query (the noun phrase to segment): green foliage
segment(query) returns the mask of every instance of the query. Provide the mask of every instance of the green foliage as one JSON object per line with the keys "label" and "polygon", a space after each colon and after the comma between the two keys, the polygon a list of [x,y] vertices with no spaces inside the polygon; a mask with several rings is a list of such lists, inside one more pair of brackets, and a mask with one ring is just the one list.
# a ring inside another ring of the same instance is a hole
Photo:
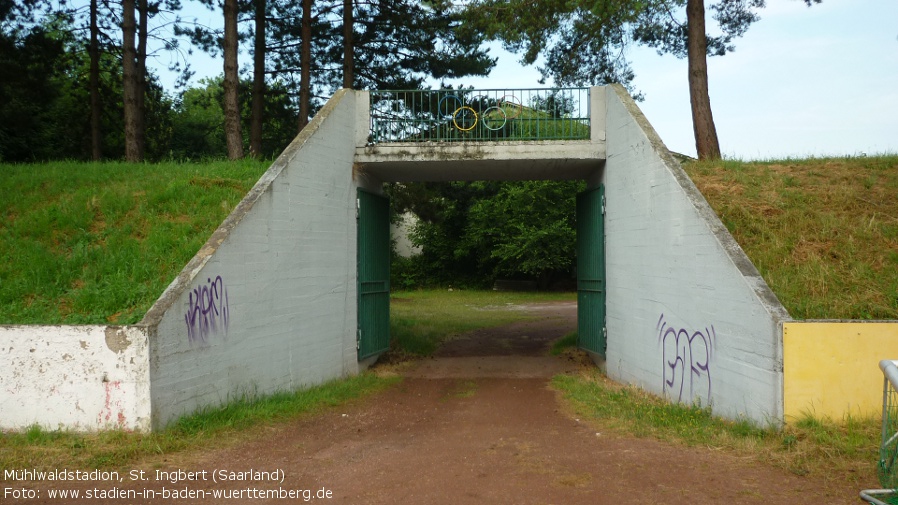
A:
{"label": "green foliage", "polygon": [[454,182],[450,183],[413,183],[390,186],[388,190],[394,210],[399,214],[411,209],[420,219],[413,229],[411,237],[413,243],[423,249],[421,254],[398,266],[398,270],[408,275],[404,285],[409,285],[412,278],[420,286],[449,285],[457,287],[488,287],[491,283],[491,266],[482,264],[481,259],[490,263],[490,258],[477,258],[464,252],[460,247],[467,226],[469,208],[475,201],[493,196],[498,190],[498,183],[475,183]]}
{"label": "green foliage", "polygon": [[[222,103],[223,97],[223,76],[202,80],[199,87],[188,88],[182,93],[173,110],[170,155],[174,160],[197,160],[223,157],[226,151]],[[276,157],[290,143],[297,133],[296,112],[282,83],[270,83],[267,91],[263,121],[262,155],[266,158]],[[252,82],[245,80],[240,83],[239,96],[244,144],[249,144],[251,93]]]}
{"label": "green foliage", "polygon": [[525,0],[479,0],[468,4],[464,12],[468,23],[464,29],[482,32],[490,39],[501,40],[510,52],[523,53],[522,63],[533,64],[541,55],[545,56],[546,66],[540,69],[544,76],[552,76],[558,86],[620,82],[627,87],[634,77],[624,56],[623,50],[628,40],[628,26],[636,20],[639,13],[645,6],[643,2],[590,2],[550,0],[540,2],[536,5]]}
{"label": "green foliage", "polygon": [[[64,17],[47,17],[42,24],[14,32],[0,32],[0,105],[0,162],[22,162],[67,159],[85,160],[90,158],[90,103],[88,83],[89,58],[85,49],[87,42]],[[101,106],[102,151],[107,158],[121,158],[124,152],[121,63],[112,53],[101,54],[99,87]],[[164,93],[155,76],[149,75],[146,99],[147,155],[148,159],[159,159],[168,155],[168,145],[171,132],[171,100]]]}
{"label": "green foliage", "polygon": [[0,215],[0,257],[8,259],[0,264],[0,324],[40,324],[136,323],[261,175],[267,164],[251,161],[237,163],[140,165],[116,163],[56,163],[40,165],[0,165],[0,194],[4,194]]}
{"label": "green foliage", "polygon": [[224,129],[224,114],[221,106],[223,93],[221,77],[200,81],[200,86],[185,89],[176,105],[176,114],[172,124],[173,131],[171,147],[173,159],[185,159],[220,156],[226,152]]}
{"label": "green foliage", "polygon": [[[523,54],[522,62],[532,65],[542,54],[546,63],[540,70],[544,76],[551,76],[558,85],[594,85],[618,82],[628,87],[635,76],[626,57],[627,48],[634,43],[646,45],[664,53],[685,57],[687,28],[685,13],[686,0],[619,0],[602,2],[543,0],[535,4],[527,0],[476,0],[465,5],[464,14],[468,23],[463,29],[481,32],[491,39],[502,41],[509,51]],[[755,12],[764,6],[764,0],[722,0],[707,6],[715,23],[708,23],[707,50],[709,55],[722,55],[733,50],[733,39],[742,36],[751,24],[759,19]],[[821,0],[804,0],[809,5]]]}
{"label": "green foliage", "polygon": [[571,272],[575,262],[576,252],[575,198],[577,193],[585,189],[585,183],[578,181],[522,181],[502,184],[497,194],[492,197],[475,201],[469,209],[468,223],[458,251],[468,256],[487,257],[495,261],[493,268],[494,275],[514,277],[521,275],[539,280],[542,288],[547,288],[555,276]]}
{"label": "green foliage", "polygon": [[412,241],[422,248],[422,254],[407,260],[394,260],[394,269],[399,273],[394,278],[400,286],[425,285],[443,285],[489,287],[497,277],[536,279],[542,288],[547,288],[556,280],[572,274],[576,255],[575,195],[586,187],[582,181],[524,181],[520,182],[496,182],[405,184],[391,189],[394,205],[400,212],[410,208],[421,218],[412,232]]}

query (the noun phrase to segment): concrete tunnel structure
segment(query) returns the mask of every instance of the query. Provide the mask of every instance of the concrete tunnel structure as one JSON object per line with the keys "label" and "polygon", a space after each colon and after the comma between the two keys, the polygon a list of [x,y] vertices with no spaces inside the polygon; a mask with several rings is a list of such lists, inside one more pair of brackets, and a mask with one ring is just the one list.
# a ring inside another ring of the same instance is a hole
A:
{"label": "concrete tunnel structure", "polygon": [[[3,327],[0,350],[21,373],[0,376],[1,427],[21,427],[37,422],[48,427],[154,429],[201,408],[222,404],[240,395],[261,395],[307,386],[358,373],[368,361],[358,359],[357,190],[380,193],[384,182],[465,180],[582,179],[591,187],[605,186],[604,234],[594,238],[605,246],[605,321],[599,323],[607,333],[605,364],[608,377],[680,401],[711,405],[715,414],[767,423],[783,421],[783,325],[790,316],[622,87],[613,85],[589,88],[589,139],[569,140],[441,143],[430,142],[369,144],[370,122],[369,91],[339,90],[275,162],[160,297],[139,324],[129,326]],[[34,345],[33,332],[42,334],[41,345]]]}

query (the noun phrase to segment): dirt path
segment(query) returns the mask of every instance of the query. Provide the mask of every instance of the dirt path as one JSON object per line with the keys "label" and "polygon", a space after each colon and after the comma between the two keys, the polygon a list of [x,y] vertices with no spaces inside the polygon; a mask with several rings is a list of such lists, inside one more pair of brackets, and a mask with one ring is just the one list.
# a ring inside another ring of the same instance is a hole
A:
{"label": "dirt path", "polygon": [[[212,499],[177,500],[183,503],[298,503],[306,500],[252,499],[248,489],[308,489],[333,496],[325,504],[425,504],[440,505],[479,504],[698,504],[860,504],[855,489],[824,484],[725,453],[603,433],[566,413],[547,383],[552,375],[576,369],[577,364],[563,358],[545,357],[546,344],[572,330],[576,320],[569,303],[529,309],[544,315],[540,319],[473,334],[448,343],[435,358],[418,364],[399,386],[366,401],[264,431],[254,440],[228,450],[208,453],[166,470],[204,471],[283,470],[283,483],[249,482],[203,483],[181,482],[168,488],[219,489],[243,493],[241,500]],[[153,503],[157,500],[109,500],[104,503]],[[37,500],[30,503],[57,503],[61,501]],[[161,490],[158,482],[146,487]]]}

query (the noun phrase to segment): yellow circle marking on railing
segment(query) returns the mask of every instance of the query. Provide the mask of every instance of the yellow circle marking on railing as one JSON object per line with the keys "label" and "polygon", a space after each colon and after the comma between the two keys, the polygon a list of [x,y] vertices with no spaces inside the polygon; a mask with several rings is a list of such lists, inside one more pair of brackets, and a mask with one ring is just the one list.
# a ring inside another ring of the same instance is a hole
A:
{"label": "yellow circle marking on railing", "polygon": [[[457,109],[453,114],[453,123],[458,130],[465,131],[469,131],[473,129],[477,123],[478,119],[478,116],[476,112],[472,107],[468,106],[462,106]],[[460,112],[464,113],[465,110],[470,111],[474,119],[470,126],[466,128],[463,127],[458,124],[457,120]]]}

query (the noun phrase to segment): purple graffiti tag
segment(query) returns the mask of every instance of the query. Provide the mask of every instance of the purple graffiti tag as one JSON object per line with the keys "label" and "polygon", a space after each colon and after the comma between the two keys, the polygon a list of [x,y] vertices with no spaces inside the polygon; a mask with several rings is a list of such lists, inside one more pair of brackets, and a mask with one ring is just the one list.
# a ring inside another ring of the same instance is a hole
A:
{"label": "purple graffiti tag", "polygon": [[699,397],[706,395],[705,400],[710,401],[712,390],[712,382],[710,370],[710,364],[716,339],[716,333],[713,325],[704,328],[704,333],[700,330],[691,332],[682,327],[678,329],[666,322],[663,312],[656,327],[659,343],[662,347],[663,391],[679,402],[694,401]]}
{"label": "purple graffiti tag", "polygon": [[211,335],[227,335],[229,323],[229,310],[227,289],[221,276],[217,276],[214,281],[208,277],[206,285],[196,287],[189,293],[188,311],[185,315],[185,322],[187,326],[188,339],[191,344],[207,345]]}

